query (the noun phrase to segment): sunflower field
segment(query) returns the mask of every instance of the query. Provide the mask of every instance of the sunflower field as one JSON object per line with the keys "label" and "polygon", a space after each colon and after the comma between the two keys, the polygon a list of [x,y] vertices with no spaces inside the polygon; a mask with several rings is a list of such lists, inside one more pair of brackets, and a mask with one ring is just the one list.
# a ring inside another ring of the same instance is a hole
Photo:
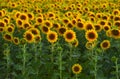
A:
{"label": "sunflower field", "polygon": [[0,79],[120,79],[120,0],[0,0]]}

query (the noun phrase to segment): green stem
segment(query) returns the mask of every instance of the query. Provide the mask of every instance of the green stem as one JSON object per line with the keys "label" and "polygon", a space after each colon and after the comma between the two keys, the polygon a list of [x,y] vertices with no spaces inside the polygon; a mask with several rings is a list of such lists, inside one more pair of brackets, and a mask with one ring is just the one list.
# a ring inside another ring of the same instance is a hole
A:
{"label": "green stem", "polygon": [[26,60],[26,44],[24,44],[22,50],[23,48],[23,67],[22,74],[24,78],[26,72],[26,70],[25,72]]}
{"label": "green stem", "polygon": [[10,54],[8,49],[6,52],[7,65],[7,79],[8,79],[9,75],[10,63]]}
{"label": "green stem", "polygon": [[94,72],[95,79],[97,79],[97,52],[95,52],[95,61],[94,66],[95,74]]}
{"label": "green stem", "polygon": [[77,74],[76,75],[76,79],[78,79]]}
{"label": "green stem", "polygon": [[60,50],[59,56],[60,68],[60,79],[62,79],[62,52]]}
{"label": "green stem", "polygon": [[115,62],[116,68],[116,79],[119,79],[119,74],[118,65],[117,61],[118,63],[118,59],[117,57]]}
{"label": "green stem", "polygon": [[51,54],[52,52],[51,57],[51,61],[53,64],[54,61],[54,57],[53,59],[54,55],[53,53],[54,51],[54,44],[52,44],[51,49]]}

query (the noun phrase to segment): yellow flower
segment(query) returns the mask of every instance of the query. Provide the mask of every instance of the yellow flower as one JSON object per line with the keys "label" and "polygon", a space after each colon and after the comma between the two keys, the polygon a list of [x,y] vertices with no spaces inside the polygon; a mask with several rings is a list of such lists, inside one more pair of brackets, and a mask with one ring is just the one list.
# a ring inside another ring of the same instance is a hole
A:
{"label": "yellow flower", "polygon": [[73,42],[76,38],[76,33],[72,30],[68,30],[64,33],[63,37],[64,36],[66,42]]}
{"label": "yellow flower", "polygon": [[87,32],[86,30],[85,36],[87,40],[92,42],[96,40],[97,40],[98,36],[97,32],[94,30],[88,30]]}
{"label": "yellow flower", "polygon": [[82,66],[79,64],[75,64],[72,66],[72,70],[74,74],[79,74],[82,70]]}
{"label": "yellow flower", "polygon": [[53,43],[57,41],[58,37],[57,33],[53,31],[49,31],[47,34],[47,40],[51,43]]}

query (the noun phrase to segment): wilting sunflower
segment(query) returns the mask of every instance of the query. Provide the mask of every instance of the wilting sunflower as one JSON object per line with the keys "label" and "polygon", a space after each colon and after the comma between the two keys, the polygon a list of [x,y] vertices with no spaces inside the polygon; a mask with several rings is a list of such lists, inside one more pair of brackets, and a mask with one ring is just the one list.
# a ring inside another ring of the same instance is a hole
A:
{"label": "wilting sunflower", "polygon": [[57,41],[58,37],[57,33],[53,31],[49,31],[47,34],[47,40],[51,43],[53,43]]}
{"label": "wilting sunflower", "polygon": [[76,38],[76,33],[72,30],[66,30],[66,31],[63,36],[64,36],[66,42],[73,42]]}
{"label": "wilting sunflower", "polygon": [[94,48],[96,44],[97,43],[93,42],[88,41],[87,43],[86,41],[85,47],[90,50]]}
{"label": "wilting sunflower", "polygon": [[23,36],[25,38],[26,42],[30,43],[34,42],[34,36],[30,31],[26,31]]}
{"label": "wilting sunflower", "polygon": [[102,30],[102,26],[99,24],[95,24],[94,26],[96,31],[99,32]]}
{"label": "wilting sunflower", "polygon": [[78,39],[75,39],[72,43],[71,41],[72,46],[77,47],[79,43]]}
{"label": "wilting sunflower", "polygon": [[12,41],[13,38],[11,34],[7,33],[6,32],[3,36],[4,39],[8,41]]}
{"label": "wilting sunflower", "polygon": [[20,41],[18,37],[14,37],[13,39],[13,43],[16,45],[17,45],[21,42]]}
{"label": "wilting sunflower", "polygon": [[82,66],[79,64],[75,64],[72,66],[72,70],[74,74],[79,74],[82,70]]}
{"label": "wilting sunflower", "polygon": [[84,23],[82,22],[77,22],[76,24],[76,28],[79,30],[83,30],[84,28]]}
{"label": "wilting sunflower", "polygon": [[35,41],[33,42],[37,43],[41,40],[41,36],[40,35],[36,35],[35,37]]}
{"label": "wilting sunflower", "polygon": [[110,31],[112,37],[116,39],[120,38],[120,31],[117,29],[111,29],[111,33]]}
{"label": "wilting sunflower", "polygon": [[105,40],[100,43],[100,47],[104,50],[108,49],[109,47],[110,49],[110,41],[109,40]]}
{"label": "wilting sunflower", "polygon": [[92,23],[91,22],[87,22],[85,25],[84,29],[87,31],[88,30],[92,30],[93,29],[94,30],[95,29]]}
{"label": "wilting sunflower", "polygon": [[97,32],[94,30],[88,30],[87,32],[86,30],[85,36],[88,41],[92,42],[96,40],[97,40],[98,36]]}

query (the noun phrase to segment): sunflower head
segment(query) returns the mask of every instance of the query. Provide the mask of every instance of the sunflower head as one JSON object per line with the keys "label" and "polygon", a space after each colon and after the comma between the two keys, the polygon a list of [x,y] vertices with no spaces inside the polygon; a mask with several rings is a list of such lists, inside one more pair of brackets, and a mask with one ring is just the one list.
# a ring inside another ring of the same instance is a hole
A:
{"label": "sunflower head", "polygon": [[7,33],[6,32],[3,36],[3,38],[7,41],[12,41],[13,38],[11,34]]}
{"label": "sunflower head", "polygon": [[72,30],[68,30],[64,33],[63,37],[64,36],[66,42],[73,42],[76,38],[76,33]]}
{"label": "sunflower head", "polygon": [[116,39],[120,38],[120,31],[117,29],[111,29],[111,33],[110,31],[112,37]]}
{"label": "sunflower head", "polygon": [[74,74],[79,74],[82,70],[82,66],[79,64],[75,64],[72,66],[72,70]]}
{"label": "sunflower head", "polygon": [[30,31],[26,31],[23,36],[26,41],[26,42],[31,43],[35,42],[34,41],[34,36]]}
{"label": "sunflower head", "polygon": [[110,49],[110,41],[109,40],[105,40],[100,43],[100,47],[104,50],[108,49],[109,47]]}
{"label": "sunflower head", "polygon": [[76,24],[76,28],[79,30],[83,30],[84,28],[84,23],[82,22],[77,22]]}
{"label": "sunflower head", "polygon": [[96,31],[99,32],[102,30],[102,26],[99,24],[95,24],[94,26]]}
{"label": "sunflower head", "polygon": [[97,32],[94,30],[88,30],[87,32],[86,30],[85,36],[88,41],[92,42],[96,40],[97,40],[98,36]]}
{"label": "sunflower head", "polygon": [[95,29],[92,23],[91,22],[87,22],[85,25],[85,27],[84,27],[86,31],[89,30]]}
{"label": "sunflower head", "polygon": [[14,37],[13,39],[13,43],[16,45],[19,45],[20,41],[18,37]]}
{"label": "sunflower head", "polygon": [[51,43],[53,43],[57,41],[58,37],[57,33],[53,31],[49,31],[47,34],[47,40]]}

